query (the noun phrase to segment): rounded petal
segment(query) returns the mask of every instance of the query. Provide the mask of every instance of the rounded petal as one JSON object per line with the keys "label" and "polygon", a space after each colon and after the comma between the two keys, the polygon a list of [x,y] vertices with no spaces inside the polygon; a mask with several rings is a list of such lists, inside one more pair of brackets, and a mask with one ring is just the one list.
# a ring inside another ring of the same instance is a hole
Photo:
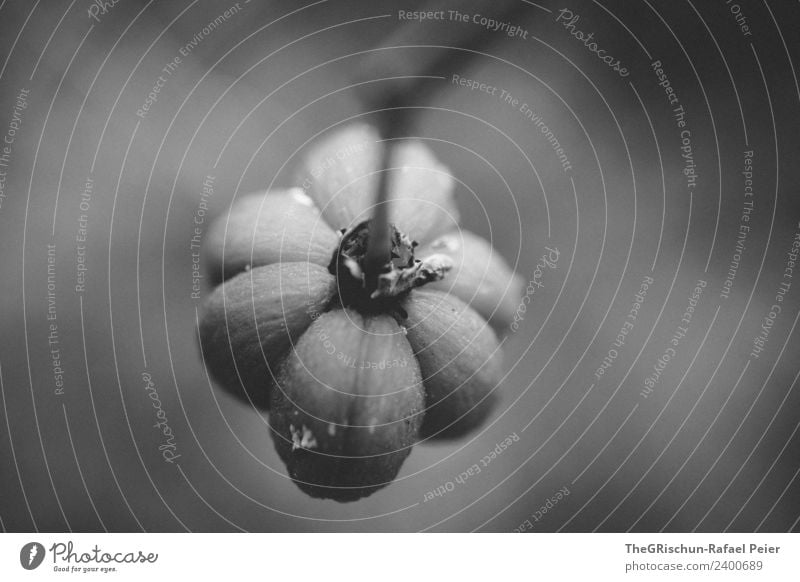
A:
{"label": "rounded petal", "polygon": [[279,384],[273,391],[270,417],[276,449],[286,464],[290,476],[300,488],[312,496],[350,501],[369,495],[394,479],[416,440],[421,422],[424,399],[419,369],[408,342],[397,323],[388,315],[363,316],[352,310],[336,309],[321,315],[303,335],[289,356],[280,375]]}
{"label": "rounded petal", "polygon": [[480,425],[489,415],[497,399],[495,389],[502,376],[502,355],[496,336],[483,318],[456,297],[438,291],[416,290],[410,294],[403,306],[408,315],[406,322],[408,339],[419,363],[426,392],[426,411],[421,433],[422,438],[457,438]]}
{"label": "rounded petal", "polygon": [[312,199],[299,188],[265,192],[248,195],[236,201],[230,209],[230,215],[219,216],[209,230],[206,239],[207,246],[205,252],[209,262],[209,271],[214,283],[227,279],[249,267],[255,267],[281,262],[308,262],[323,266],[328,265],[338,242],[338,237],[324,221]]}
{"label": "rounded petal", "polygon": [[[317,203],[329,224],[336,229],[349,228],[373,215],[384,148],[377,130],[366,124],[352,124],[327,136],[313,147],[302,163],[298,180]],[[392,143],[389,180],[391,219],[397,227],[412,239],[422,243],[429,242],[437,235],[458,224],[459,214],[453,197],[454,181],[447,168],[438,162],[430,149],[420,140],[399,140]]]}
{"label": "rounded petal", "polygon": [[216,288],[206,301],[200,322],[199,337],[205,363],[212,376],[224,387],[241,398],[263,408],[268,406],[268,394],[280,361],[286,354],[292,341],[296,339],[326,307],[335,290],[335,278],[324,268],[308,263],[278,263],[249,270],[234,277]]}
{"label": "rounded petal", "polygon": [[433,289],[452,293],[468,304],[487,320],[499,335],[503,335],[507,332],[519,305],[523,285],[523,281],[507,264],[488,242],[474,234],[464,230],[460,230],[439,237],[430,244],[423,247],[417,252],[417,258],[424,259],[435,254],[443,254],[453,259],[454,267],[443,279],[426,285],[426,289]]}
{"label": "rounded petal", "polygon": [[437,161],[431,150],[422,141],[412,140],[395,142],[391,160],[390,191],[391,204],[390,209],[391,221],[404,233],[412,239],[422,244],[432,241],[438,235],[458,226],[459,214],[453,195],[454,181],[448,169]]}
{"label": "rounded petal", "polygon": [[383,149],[380,137],[374,128],[363,123],[349,125],[326,135],[312,147],[301,163],[297,180],[316,203],[328,224],[335,229],[355,227],[357,217],[363,216],[362,220],[371,215],[370,209],[374,203]]}

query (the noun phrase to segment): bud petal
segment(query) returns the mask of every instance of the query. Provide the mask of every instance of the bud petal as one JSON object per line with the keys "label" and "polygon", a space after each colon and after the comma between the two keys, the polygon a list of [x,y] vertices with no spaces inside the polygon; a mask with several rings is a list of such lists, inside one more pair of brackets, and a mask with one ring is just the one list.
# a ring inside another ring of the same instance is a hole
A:
{"label": "bud petal", "polygon": [[247,195],[232,204],[229,216],[225,213],[212,224],[206,239],[206,254],[209,258],[209,270],[216,283],[243,271],[248,267],[255,267],[280,262],[308,262],[326,267],[338,242],[338,236],[324,221],[312,199],[299,188]]}
{"label": "bud petal", "polygon": [[419,369],[408,342],[397,323],[388,315],[363,316],[352,310],[335,309],[319,317],[303,335],[289,356],[281,373],[278,386],[273,390],[270,416],[276,448],[298,486],[312,496],[351,501],[368,495],[391,482],[416,441],[424,404]]}
{"label": "bud petal", "polygon": [[[365,124],[354,124],[341,129],[326,137],[313,147],[301,166],[299,179],[301,183],[310,183],[309,194],[317,203],[329,224],[335,228],[350,228],[375,214],[373,207],[379,180],[384,144],[375,128]],[[438,162],[429,148],[421,141],[397,140],[389,144],[393,149],[390,165],[390,220],[412,239],[422,243],[431,241],[438,234],[458,224],[459,216],[453,196],[454,181],[447,168]]]}
{"label": "bud petal", "polygon": [[268,395],[278,363],[288,350],[292,340],[298,338],[316,316],[325,309],[335,290],[335,279],[324,267],[302,263],[278,263],[256,268],[233,277],[216,288],[206,301],[200,323],[200,341],[206,366],[217,381],[234,394],[261,407],[268,406]]}
{"label": "bud petal", "polygon": [[390,167],[395,168],[390,171],[390,220],[411,239],[423,244],[430,242],[438,235],[458,225],[459,213],[453,197],[454,181],[447,168],[436,160],[431,150],[422,141],[395,141]]}
{"label": "bud petal", "polygon": [[426,411],[421,433],[421,437],[456,438],[479,426],[488,416],[496,400],[496,387],[502,376],[502,356],[496,336],[485,320],[458,298],[438,291],[426,290],[413,291],[403,305],[407,313],[407,337],[418,360],[426,392]]}
{"label": "bud petal", "polygon": [[328,224],[335,229],[352,228],[360,215],[366,218],[374,202],[383,148],[378,132],[369,125],[361,123],[346,126],[324,137],[312,147],[299,168],[298,183],[309,185],[307,191],[320,209]]}
{"label": "bud petal", "polygon": [[511,270],[503,258],[488,242],[474,234],[464,230],[460,230],[442,236],[419,250],[416,255],[422,260],[434,254],[443,254],[452,258],[454,266],[445,278],[427,285],[426,290],[434,289],[451,293],[467,303],[488,321],[499,335],[504,335],[512,321],[519,304],[523,285],[522,279]]}

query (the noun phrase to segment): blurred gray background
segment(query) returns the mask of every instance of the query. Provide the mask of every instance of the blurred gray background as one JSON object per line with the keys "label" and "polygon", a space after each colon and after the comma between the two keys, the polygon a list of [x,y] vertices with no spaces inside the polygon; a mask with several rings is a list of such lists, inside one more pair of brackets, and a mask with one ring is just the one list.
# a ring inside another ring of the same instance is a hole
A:
{"label": "blurred gray background", "polygon": [[[790,276],[792,243],[800,230],[798,80],[800,8],[797,3],[653,1],[542,2],[149,2],[130,0],[108,3],[5,0],[0,6],[0,134],[7,138],[0,195],[0,378],[3,384],[0,429],[0,522],[6,531],[228,531],[470,531],[784,531],[798,528],[800,451],[798,370],[800,270]],[[527,281],[547,247],[559,249],[558,267],[545,271],[517,331],[506,339],[508,374],[500,388],[503,402],[487,427],[459,442],[416,446],[394,484],[352,505],[311,499],[289,481],[272,445],[267,419],[211,385],[196,347],[190,242],[206,176],[215,177],[206,221],[226,211],[234,197],[271,186],[290,186],[300,148],[317,133],[353,115],[370,121],[369,107],[350,85],[363,79],[365,51],[390,45],[392,74],[415,75],[426,62],[440,62],[425,90],[406,95],[404,105],[420,107],[409,133],[423,137],[460,182],[457,193],[464,226],[487,238]],[[143,372],[152,378],[181,457],[165,463]],[[600,379],[594,375],[616,341],[645,276],[653,278],[634,326]],[[698,279],[707,282],[685,335],[671,345]],[[518,103],[452,83],[454,74],[506,90]],[[468,479],[455,480],[513,433],[519,439]],[[750,226],[728,296],[722,294],[742,225]],[[679,125],[656,69],[662,68],[685,113],[685,128]],[[644,388],[658,360],[672,345],[676,351],[651,392]],[[397,11],[444,10],[444,20],[405,21]],[[515,37],[486,26],[481,16],[520,27]],[[686,130],[696,179],[687,176],[681,131]],[[626,77],[605,64],[593,50],[604,50],[627,69]],[[752,151],[752,197],[745,197],[745,152]],[[136,116],[161,76],[161,85],[149,111]],[[553,134],[525,116],[523,102]],[[557,157],[552,139],[557,139],[570,167]],[[759,336],[766,339],[758,357],[750,355]],[[748,221],[742,218],[745,200],[754,202]],[[448,9],[467,14],[467,22],[449,17]],[[81,263],[86,287],[76,292]],[[57,387],[53,356],[64,379]],[[426,491],[446,491],[425,502]]]}

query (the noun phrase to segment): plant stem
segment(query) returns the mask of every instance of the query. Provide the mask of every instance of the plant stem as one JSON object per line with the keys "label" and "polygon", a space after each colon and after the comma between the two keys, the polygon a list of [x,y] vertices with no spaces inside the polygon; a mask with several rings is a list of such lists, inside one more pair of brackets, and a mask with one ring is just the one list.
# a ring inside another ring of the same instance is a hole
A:
{"label": "plant stem", "polygon": [[[374,214],[371,221],[364,266],[368,285],[375,282],[382,268],[391,259],[391,229],[389,224],[388,169],[391,159],[390,146],[394,138],[405,137],[411,124],[409,117],[414,110],[402,107],[408,105],[409,96],[414,96],[414,101],[424,103],[439,86],[430,82],[430,77],[467,68],[470,59],[476,58],[495,42],[493,34],[471,34],[466,27],[451,41],[454,45],[452,49],[441,47],[421,53],[414,49],[413,40],[417,25],[407,21],[384,44],[385,50],[374,51],[361,69],[362,78],[395,77],[381,83],[379,93],[366,96],[365,101],[373,106],[375,111],[380,113],[379,124],[386,146],[384,150]],[[523,2],[509,0],[495,5],[500,20],[514,22],[526,18],[531,8]],[[440,3],[436,0],[423,3],[433,10]],[[403,52],[404,44],[406,49],[416,51],[412,53]],[[373,87],[368,83],[362,87]]]}
{"label": "plant stem", "polygon": [[390,261],[391,245],[391,237],[389,221],[389,172],[388,167],[391,159],[390,144],[386,143],[382,157],[381,168],[373,215],[371,219],[364,268],[368,277],[377,277],[384,265]]}
{"label": "plant stem", "polygon": [[389,222],[390,197],[389,188],[391,178],[390,173],[390,165],[392,161],[392,148],[395,138],[403,137],[407,131],[408,110],[399,106],[400,97],[396,95],[385,100],[384,107],[380,110],[379,125],[380,132],[384,140],[384,146],[379,168],[380,170],[373,214],[370,224],[364,267],[367,285],[372,286],[377,283],[377,278],[385,265],[391,261],[391,228]]}

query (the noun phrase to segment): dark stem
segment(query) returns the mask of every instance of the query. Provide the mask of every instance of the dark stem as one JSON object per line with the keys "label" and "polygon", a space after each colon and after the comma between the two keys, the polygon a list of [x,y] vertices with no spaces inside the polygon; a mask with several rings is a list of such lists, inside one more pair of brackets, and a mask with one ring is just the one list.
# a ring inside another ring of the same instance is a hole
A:
{"label": "dark stem", "polygon": [[[406,136],[411,126],[410,116],[415,108],[403,108],[409,104],[409,96],[413,96],[415,102],[425,103],[436,90],[440,90],[441,86],[430,81],[430,76],[445,75],[467,68],[469,61],[488,49],[495,40],[494,34],[472,34],[467,26],[460,28],[463,32],[451,41],[454,45],[454,49],[438,48],[421,53],[414,49],[412,43],[416,24],[408,23],[396,31],[385,43],[388,47],[400,47],[407,44],[413,53],[395,49],[379,50],[373,52],[361,69],[363,78],[370,79],[394,76],[394,80],[379,83],[379,92],[365,95],[366,104],[371,105],[379,115],[379,126],[385,145],[374,212],[370,227],[364,270],[368,285],[375,282],[381,271],[391,259],[391,231],[389,223],[389,204],[388,187],[390,179],[388,168],[391,161],[391,147],[394,139]],[[523,20],[530,13],[531,7],[517,0],[505,0],[496,2],[495,10],[499,19],[512,22]],[[426,3],[433,9],[439,4],[436,0]],[[458,45],[466,51],[457,50]],[[368,83],[363,87],[373,87]]]}
{"label": "dark stem", "polygon": [[387,99],[383,109],[380,113],[379,129],[384,141],[378,184],[373,215],[370,224],[366,255],[364,262],[364,271],[368,286],[375,283],[379,274],[383,271],[385,266],[391,261],[391,230],[389,220],[390,199],[389,191],[393,143],[396,138],[404,136],[407,131],[408,111],[399,105],[399,95],[392,99]]}
{"label": "dark stem", "polygon": [[370,224],[368,243],[364,266],[365,275],[369,279],[377,278],[384,267],[391,259],[391,235],[389,221],[389,165],[391,158],[391,144],[387,141],[384,148],[381,162],[378,187],[373,215]]}

